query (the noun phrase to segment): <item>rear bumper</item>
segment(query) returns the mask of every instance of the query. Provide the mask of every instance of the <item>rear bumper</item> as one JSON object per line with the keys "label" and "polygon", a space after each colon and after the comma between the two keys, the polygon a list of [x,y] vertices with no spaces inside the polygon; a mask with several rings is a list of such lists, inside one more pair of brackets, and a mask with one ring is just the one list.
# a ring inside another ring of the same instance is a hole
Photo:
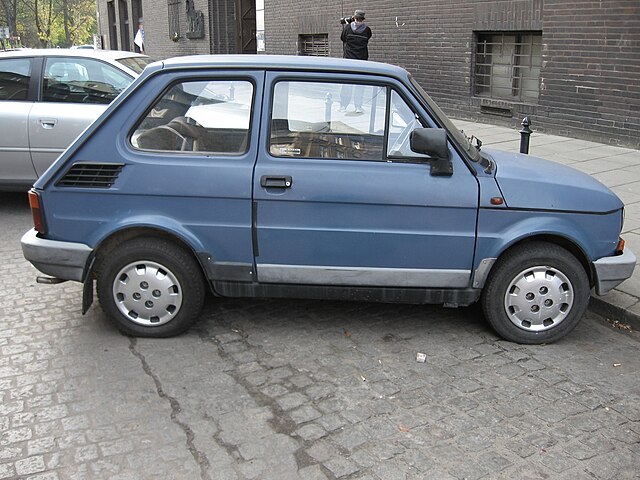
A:
{"label": "rear bumper", "polygon": [[636,257],[629,249],[625,249],[624,253],[620,255],[608,257],[604,257],[594,262],[593,265],[596,276],[595,281],[595,290],[597,295],[604,295],[625,280],[632,276],[636,262]]}
{"label": "rear bumper", "polygon": [[36,231],[33,229],[23,235],[21,242],[24,257],[30,262],[41,272],[47,275],[64,280],[71,280],[81,282],[84,280],[87,262],[93,250],[85,244],[50,240],[39,238]]}

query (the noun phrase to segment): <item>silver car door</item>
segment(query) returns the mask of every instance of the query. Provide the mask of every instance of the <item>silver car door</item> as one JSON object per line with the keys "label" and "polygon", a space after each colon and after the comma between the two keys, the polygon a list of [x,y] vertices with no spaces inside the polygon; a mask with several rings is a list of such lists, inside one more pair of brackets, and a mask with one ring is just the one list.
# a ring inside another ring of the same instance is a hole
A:
{"label": "silver car door", "polygon": [[105,63],[95,59],[68,57],[50,57],[45,60],[41,101],[35,104],[29,116],[29,133],[32,161],[39,177],[85,128],[89,125],[106,109],[108,105],[132,80],[130,76]]}
{"label": "silver car door", "polygon": [[28,91],[32,67],[32,58],[9,58],[0,60],[0,184],[15,185],[26,185],[33,182],[36,176],[29,152],[29,143],[27,121],[33,102],[29,100]]}
{"label": "silver car door", "polygon": [[106,105],[90,105],[86,104],[39,102],[34,105],[29,116],[29,128],[31,155],[36,172],[39,177],[75,139],[91,123],[106,109]]}

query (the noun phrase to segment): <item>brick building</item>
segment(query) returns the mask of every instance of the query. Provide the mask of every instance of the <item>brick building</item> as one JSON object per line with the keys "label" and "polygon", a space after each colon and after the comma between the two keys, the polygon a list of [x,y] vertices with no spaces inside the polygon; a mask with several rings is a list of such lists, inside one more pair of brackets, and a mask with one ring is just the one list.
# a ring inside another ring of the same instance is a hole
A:
{"label": "brick building", "polygon": [[134,40],[140,20],[144,22],[145,42],[145,53],[156,59],[161,59],[175,56],[197,54],[256,53],[256,0],[97,0],[99,34],[101,35],[103,49],[134,50]]}
{"label": "brick building", "polygon": [[[146,15],[147,53],[157,57],[195,53],[229,53],[243,51],[242,46],[255,31],[241,35],[243,11],[249,10],[258,8],[257,34],[260,48],[269,54],[342,56],[339,17],[352,14],[356,8],[364,9],[374,36],[369,44],[370,60],[393,63],[407,68],[443,108],[453,117],[517,126],[525,115],[530,117],[535,130],[640,148],[640,0],[407,0],[400,2],[381,0],[352,1],[328,0],[321,2],[306,0],[239,0],[144,0],[144,9],[154,15]],[[98,0],[101,32],[109,38],[122,34],[121,4],[129,5],[129,18],[135,18],[135,3],[143,0]],[[186,25],[185,1],[195,2],[195,9],[204,13],[204,37],[191,39],[182,34]],[[172,41],[168,32],[172,21],[183,29],[177,41]],[[130,26],[128,35],[132,40],[135,32]],[[127,46],[121,42],[110,47],[122,48]]]}

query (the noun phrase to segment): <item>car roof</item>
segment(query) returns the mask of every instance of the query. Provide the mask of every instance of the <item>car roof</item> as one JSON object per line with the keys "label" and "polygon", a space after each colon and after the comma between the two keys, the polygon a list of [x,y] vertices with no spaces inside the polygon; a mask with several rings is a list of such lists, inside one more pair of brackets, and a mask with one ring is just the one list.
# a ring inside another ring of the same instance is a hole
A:
{"label": "car roof", "polygon": [[288,70],[299,70],[325,72],[325,71],[369,73],[375,75],[389,75],[405,79],[410,74],[404,69],[394,65],[377,62],[329,57],[278,55],[260,55],[205,55],[174,57],[160,62],[164,68],[172,69],[191,68],[230,68]]}
{"label": "car roof", "polygon": [[147,57],[144,55],[128,51],[106,50],[74,49],[53,48],[45,49],[34,49],[24,48],[18,50],[0,51],[0,58],[17,57],[51,56],[66,57],[77,57],[116,60],[133,57]]}

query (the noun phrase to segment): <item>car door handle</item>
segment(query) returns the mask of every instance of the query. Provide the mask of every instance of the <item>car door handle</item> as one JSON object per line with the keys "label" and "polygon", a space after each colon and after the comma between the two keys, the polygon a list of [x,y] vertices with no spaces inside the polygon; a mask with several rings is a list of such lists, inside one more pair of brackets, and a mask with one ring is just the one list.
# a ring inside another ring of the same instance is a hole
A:
{"label": "car door handle", "polygon": [[263,175],[260,180],[260,185],[265,188],[290,188],[292,185],[292,176],[275,176]]}
{"label": "car door handle", "polygon": [[53,129],[57,123],[57,119],[40,119],[40,121],[42,128],[47,129]]}

